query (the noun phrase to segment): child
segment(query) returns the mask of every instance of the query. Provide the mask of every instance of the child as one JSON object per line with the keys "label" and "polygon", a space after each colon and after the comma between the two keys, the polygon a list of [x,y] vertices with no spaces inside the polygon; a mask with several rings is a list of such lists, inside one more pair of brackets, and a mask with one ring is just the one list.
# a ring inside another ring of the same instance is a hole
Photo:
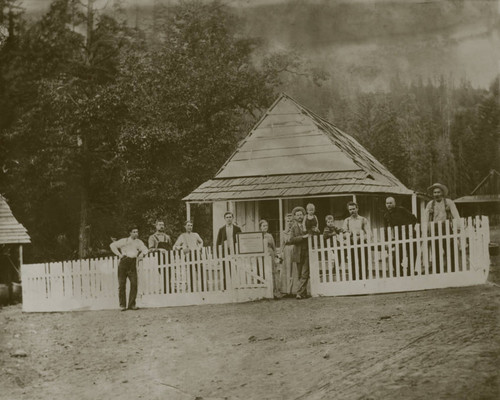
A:
{"label": "child", "polygon": [[327,215],[325,218],[326,226],[324,230],[323,235],[324,239],[327,240],[334,237],[338,234],[342,233],[342,229],[339,228],[334,225],[334,217],[331,215]]}
{"label": "child", "polygon": [[319,225],[318,220],[315,214],[315,207],[312,203],[308,203],[310,204],[307,204],[306,209],[307,213],[304,219],[303,226],[304,230],[309,234],[317,235],[320,232],[318,226]]}

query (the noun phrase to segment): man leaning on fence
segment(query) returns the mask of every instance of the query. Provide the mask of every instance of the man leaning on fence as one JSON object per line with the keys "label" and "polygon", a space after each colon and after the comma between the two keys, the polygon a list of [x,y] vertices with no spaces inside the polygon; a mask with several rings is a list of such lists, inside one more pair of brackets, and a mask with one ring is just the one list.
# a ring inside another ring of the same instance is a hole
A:
{"label": "man leaning on fence", "polygon": [[[432,233],[431,227],[434,225],[434,236],[438,236],[438,226],[441,225],[443,236],[446,232],[446,225],[450,223],[450,232],[452,232],[452,221],[455,220],[457,229],[461,229],[461,222],[459,213],[453,201],[446,197],[448,193],[448,188],[444,185],[439,183],[435,183],[427,189],[432,195],[433,199],[427,205],[424,213],[422,217],[422,229],[428,234]],[[437,239],[434,241],[435,245],[436,256],[435,254],[436,263],[434,272],[440,273],[442,263],[442,259],[447,260],[447,248],[445,239]],[[455,257],[454,252],[454,239],[450,239],[450,260],[451,264],[448,268],[448,271],[454,272]]]}
{"label": "man leaning on fence", "polygon": [[[392,240],[396,239],[395,234],[395,228],[398,227],[398,239],[402,240],[403,236],[403,229],[405,232],[405,239],[410,238],[410,230],[413,228],[417,221],[417,217],[405,208],[401,206],[396,205],[396,200],[392,197],[386,197],[386,207],[387,211],[384,215],[384,226],[387,232],[387,235],[391,234]],[[403,263],[406,258],[407,261],[406,266],[410,265],[410,254],[411,256],[410,246],[413,246],[413,259],[415,260],[417,253],[416,243],[410,244],[409,241],[406,245],[398,244],[399,256],[399,264],[400,276],[404,276],[404,267]],[[397,265],[396,252],[392,250],[393,276],[396,276]],[[389,228],[391,229],[389,234]]]}
{"label": "man leaning on fence", "polygon": [[139,238],[138,228],[134,226],[129,229],[129,237],[121,239],[110,244],[110,247],[112,252],[120,258],[118,269],[119,295],[119,302],[121,311],[125,311],[127,309],[126,304],[126,280],[129,279],[130,283],[130,291],[129,296],[128,309],[132,310],[136,310],[136,300],[138,283],[137,268],[137,260],[148,253],[148,249],[142,241]]}
{"label": "man leaning on fence", "polygon": [[[356,202],[352,202],[347,203],[347,208],[350,216],[344,220],[342,229],[353,247],[352,247],[349,256],[349,262],[352,267],[351,271],[355,274],[356,269],[357,271],[357,280],[361,280],[363,276],[362,273],[363,269],[362,267],[364,258],[365,272],[366,276],[368,277],[370,270],[368,263],[368,248],[366,245],[366,241],[371,239],[371,232],[368,219],[358,214],[359,208]],[[354,279],[353,275],[350,279]],[[357,263],[357,270],[356,267],[356,261]],[[362,241],[362,235],[364,236]]]}

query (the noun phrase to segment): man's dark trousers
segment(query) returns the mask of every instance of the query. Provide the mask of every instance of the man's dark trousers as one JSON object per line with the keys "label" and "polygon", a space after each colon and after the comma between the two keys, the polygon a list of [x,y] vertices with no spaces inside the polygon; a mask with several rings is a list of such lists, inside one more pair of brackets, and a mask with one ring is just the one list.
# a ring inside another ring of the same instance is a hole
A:
{"label": "man's dark trousers", "polygon": [[299,280],[299,287],[296,293],[302,297],[307,297],[307,284],[309,280],[310,273],[309,258],[309,252],[307,248],[303,248],[300,255],[300,261],[297,265],[298,274]]}
{"label": "man's dark trousers", "polygon": [[136,263],[137,259],[124,256],[120,261],[118,268],[119,295],[119,299],[120,307],[122,308],[126,307],[126,280],[128,276],[130,283],[130,290],[129,297],[128,308],[132,308],[136,306],[136,301],[138,281]]}

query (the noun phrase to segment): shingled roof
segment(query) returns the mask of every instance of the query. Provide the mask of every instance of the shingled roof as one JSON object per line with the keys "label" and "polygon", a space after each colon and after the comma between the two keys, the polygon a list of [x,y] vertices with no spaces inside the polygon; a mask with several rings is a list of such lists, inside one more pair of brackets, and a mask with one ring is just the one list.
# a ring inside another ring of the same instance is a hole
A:
{"label": "shingled roof", "polygon": [[16,244],[30,243],[30,238],[26,230],[23,225],[19,223],[13,215],[11,210],[5,198],[0,195],[0,244]]}
{"label": "shingled roof", "polygon": [[183,200],[193,202],[313,196],[335,194],[372,193],[413,194],[405,186],[352,137],[298,103],[286,94],[281,94],[239,146],[212,180],[205,182]]}

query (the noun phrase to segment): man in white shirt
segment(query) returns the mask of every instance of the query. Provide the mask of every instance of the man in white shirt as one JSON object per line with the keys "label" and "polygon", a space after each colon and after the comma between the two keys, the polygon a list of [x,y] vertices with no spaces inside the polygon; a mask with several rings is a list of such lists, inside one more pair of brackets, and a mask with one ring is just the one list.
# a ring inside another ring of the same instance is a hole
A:
{"label": "man in white shirt", "polygon": [[[456,224],[458,229],[462,228],[459,214],[455,204],[452,200],[446,197],[448,193],[448,189],[444,184],[436,183],[428,188],[428,191],[432,193],[433,199],[427,205],[422,217],[422,229],[429,234],[432,232],[431,229],[432,224],[435,224],[434,235],[438,235],[438,224],[442,225],[442,234],[446,234],[446,225],[452,221]],[[442,257],[445,261],[447,258],[447,248],[443,240],[435,239],[436,262],[435,273],[439,273],[442,262]],[[455,268],[454,239],[450,239],[450,250],[451,248],[450,259],[451,265],[448,267],[448,271],[454,272]]]}
{"label": "man in white shirt", "polygon": [[118,266],[119,300],[121,312],[127,310],[126,303],[126,280],[129,279],[130,283],[130,291],[129,296],[128,309],[135,310],[137,309],[136,302],[138,279],[137,274],[137,259],[144,256],[148,253],[148,249],[142,241],[138,237],[139,233],[137,227],[132,227],[129,231],[129,237],[121,239],[110,244],[111,251],[121,259]]}
{"label": "man in white shirt", "polygon": [[188,220],[185,225],[186,232],[182,233],[178,238],[174,245],[174,250],[181,250],[187,253],[193,250],[200,250],[203,246],[203,241],[199,235],[193,231],[193,222]]}
{"label": "man in white shirt", "polygon": [[[343,230],[351,244],[357,244],[361,243],[361,233],[363,233],[365,241],[371,237],[369,222],[366,218],[358,214],[359,209],[357,204],[354,202],[349,202],[347,206],[350,216],[344,220],[343,226]],[[352,268],[353,275],[355,274],[355,270],[357,270],[357,276],[352,276],[350,279],[362,280],[362,258],[364,255],[366,277],[369,277],[369,273],[370,269],[368,265],[368,247],[361,248],[360,246],[357,250],[357,269],[356,266],[356,256],[355,249],[352,247],[349,257]]]}

